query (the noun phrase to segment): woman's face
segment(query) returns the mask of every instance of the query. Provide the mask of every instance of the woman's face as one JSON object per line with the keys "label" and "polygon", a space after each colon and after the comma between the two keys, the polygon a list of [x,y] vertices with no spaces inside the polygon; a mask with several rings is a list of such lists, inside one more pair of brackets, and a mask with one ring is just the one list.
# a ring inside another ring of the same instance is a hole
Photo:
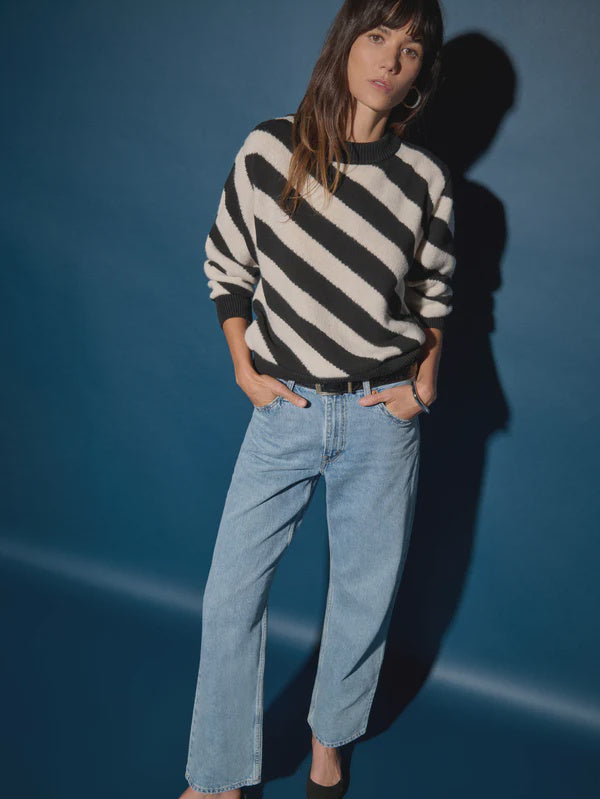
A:
{"label": "woman's face", "polygon": [[387,113],[404,99],[417,78],[422,65],[423,49],[421,44],[412,40],[406,32],[411,25],[407,24],[404,28],[390,29],[383,25],[367,31],[357,37],[350,50],[348,61],[348,76],[350,91],[357,101],[377,112]]}

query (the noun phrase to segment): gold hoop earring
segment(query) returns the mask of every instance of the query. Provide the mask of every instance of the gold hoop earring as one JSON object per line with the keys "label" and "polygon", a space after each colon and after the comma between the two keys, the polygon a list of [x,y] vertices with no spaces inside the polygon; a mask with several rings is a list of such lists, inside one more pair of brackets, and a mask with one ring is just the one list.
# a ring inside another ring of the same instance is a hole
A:
{"label": "gold hoop earring", "polygon": [[410,109],[414,109],[415,108],[420,104],[422,97],[421,93],[417,87],[412,85],[411,89],[417,92],[418,97],[417,101],[413,104],[412,105],[408,104],[403,101],[402,100],[402,104],[406,107]]}

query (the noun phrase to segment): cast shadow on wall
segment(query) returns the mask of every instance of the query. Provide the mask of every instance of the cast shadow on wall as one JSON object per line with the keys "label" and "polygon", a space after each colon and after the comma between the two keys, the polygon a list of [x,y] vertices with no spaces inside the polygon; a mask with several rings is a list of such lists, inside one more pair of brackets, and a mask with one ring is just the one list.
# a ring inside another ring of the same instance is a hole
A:
{"label": "cast shadow on wall", "polygon": [[[458,609],[469,568],[486,459],[486,444],[491,434],[508,428],[509,412],[496,367],[489,334],[495,330],[493,296],[501,285],[501,264],[507,236],[505,211],[502,202],[488,188],[468,180],[467,172],[492,144],[503,119],[513,106],[517,76],[505,51],[482,34],[471,32],[448,41],[443,50],[443,80],[418,130],[411,132],[410,140],[431,150],[450,166],[454,185],[457,265],[453,281],[454,293],[453,311],[445,328],[438,384],[438,398],[430,416],[421,419],[422,443],[419,496],[409,552],[393,612],[384,661],[366,734],[344,748],[344,769],[348,778],[353,745],[386,730],[416,696],[434,666],[446,631]],[[303,668],[266,711],[264,720],[265,750],[263,782],[293,774],[307,754],[307,731],[306,718],[318,657],[317,647]]]}

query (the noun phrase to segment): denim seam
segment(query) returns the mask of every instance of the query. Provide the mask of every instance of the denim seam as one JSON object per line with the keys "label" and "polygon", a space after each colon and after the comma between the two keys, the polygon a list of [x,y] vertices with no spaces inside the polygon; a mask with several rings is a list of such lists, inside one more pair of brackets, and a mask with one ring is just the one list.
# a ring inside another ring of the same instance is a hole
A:
{"label": "denim seam", "polygon": [[317,670],[315,681],[315,688],[313,698],[309,710],[309,716],[308,720],[311,725],[315,707],[317,703],[317,699],[319,692],[319,672],[323,661],[325,657],[325,651],[328,635],[330,611],[333,602],[334,584],[331,578],[331,569],[330,567],[328,598],[324,621],[324,626],[320,648]]}
{"label": "denim seam", "polygon": [[330,464],[338,460],[344,455],[344,451],[340,451],[331,456],[323,456],[321,464],[320,473],[323,474],[325,468]]}
{"label": "denim seam", "polygon": [[[325,428],[323,438],[324,442],[324,446],[321,458],[320,474],[323,474],[327,466],[332,463],[341,458],[344,453],[346,447],[347,413],[347,404],[344,402],[341,407],[341,440],[339,449],[334,455],[326,455],[327,443],[327,431],[330,426],[329,422],[330,418],[328,415],[330,406],[328,402],[325,414]],[[331,416],[335,416],[335,412],[332,412]]]}
{"label": "denim seam", "polygon": [[254,772],[253,779],[259,780],[260,776],[262,749],[262,726],[263,704],[263,686],[265,662],[265,651],[268,620],[268,599],[261,620],[261,631],[259,664],[255,705],[255,741],[254,764]]}
{"label": "denim seam", "polygon": [[198,666],[198,670],[195,689],[195,698],[193,711],[192,718],[190,738],[188,750],[188,763],[190,762],[193,749],[195,736],[196,726],[196,720],[198,709],[198,702],[196,701],[199,687],[200,677],[200,666]]}
{"label": "denim seam", "polygon": [[[365,715],[366,719],[361,726],[359,730],[347,737],[334,742],[326,742],[317,735],[313,728],[313,732],[318,741],[324,746],[334,748],[341,746],[359,737],[365,733],[367,728],[371,709],[378,684],[378,680],[375,680],[374,685],[370,692],[367,702],[367,709]],[[380,659],[380,666],[383,660],[383,652]]]}
{"label": "denim seam", "polygon": [[325,402],[324,415],[323,413],[324,418],[322,436],[323,446],[321,456],[320,474],[322,473],[327,463],[327,433],[330,427],[330,407],[329,403]]}
{"label": "denim seam", "polygon": [[380,671],[382,666],[386,648],[387,639],[384,639],[380,657],[377,665],[376,672],[378,676],[375,680],[368,699],[366,708],[364,726],[364,731],[366,731],[374,698],[378,685]]}

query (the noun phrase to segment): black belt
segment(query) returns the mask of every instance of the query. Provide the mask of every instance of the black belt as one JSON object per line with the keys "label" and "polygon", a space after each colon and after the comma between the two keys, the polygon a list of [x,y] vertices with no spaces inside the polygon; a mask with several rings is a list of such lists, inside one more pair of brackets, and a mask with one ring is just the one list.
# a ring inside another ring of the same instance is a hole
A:
{"label": "black belt", "polygon": [[[353,393],[363,388],[363,380],[347,380],[339,379],[335,380],[329,379],[316,382],[307,383],[295,381],[297,385],[316,390],[320,394],[336,394]],[[403,380],[416,376],[418,369],[418,361],[414,362],[400,370],[388,375],[374,377],[369,379],[370,386],[373,387]]]}

